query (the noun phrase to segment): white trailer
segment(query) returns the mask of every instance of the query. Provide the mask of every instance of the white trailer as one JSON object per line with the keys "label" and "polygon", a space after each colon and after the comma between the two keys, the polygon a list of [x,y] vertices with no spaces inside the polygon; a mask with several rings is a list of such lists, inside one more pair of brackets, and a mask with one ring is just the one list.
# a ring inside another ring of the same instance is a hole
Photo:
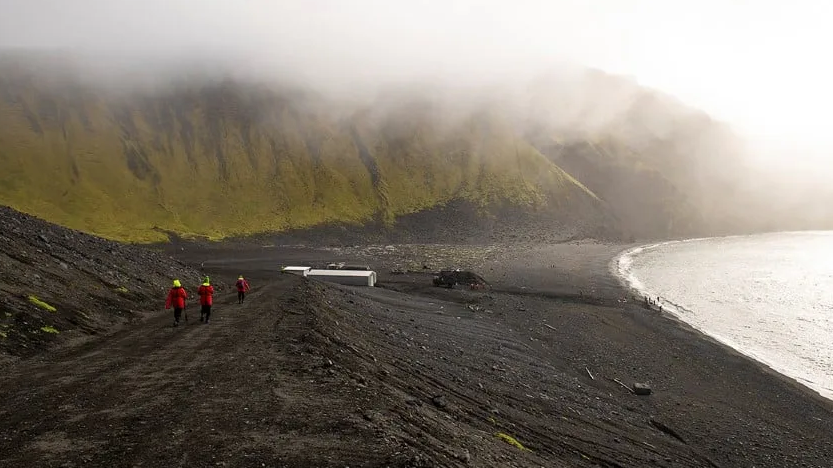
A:
{"label": "white trailer", "polygon": [[312,269],[311,267],[299,266],[287,266],[282,268],[282,272],[292,274],[294,274],[306,277]]}
{"label": "white trailer", "polygon": [[365,286],[373,287],[376,284],[376,271],[352,270],[311,269],[304,275],[309,278],[346,285]]}

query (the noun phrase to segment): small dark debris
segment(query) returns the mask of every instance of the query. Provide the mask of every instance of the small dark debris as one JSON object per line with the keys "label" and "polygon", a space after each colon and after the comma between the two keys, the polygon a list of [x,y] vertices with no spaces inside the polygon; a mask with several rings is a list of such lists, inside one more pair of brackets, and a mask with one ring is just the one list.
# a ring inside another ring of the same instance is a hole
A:
{"label": "small dark debris", "polygon": [[642,383],[634,383],[633,386],[633,393],[637,395],[649,395],[653,392],[650,386],[646,384]]}

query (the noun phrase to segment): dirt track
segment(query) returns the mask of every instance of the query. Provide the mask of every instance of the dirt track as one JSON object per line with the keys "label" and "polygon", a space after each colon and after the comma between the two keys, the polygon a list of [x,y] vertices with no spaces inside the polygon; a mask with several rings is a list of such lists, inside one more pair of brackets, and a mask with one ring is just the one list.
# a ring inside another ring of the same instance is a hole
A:
{"label": "dirt track", "polygon": [[[273,272],[278,259],[320,258],[333,252],[283,251],[261,260],[221,261],[206,267],[213,276],[229,279],[244,269],[256,288],[242,307],[229,295],[220,300],[210,326],[198,324],[193,309],[188,326],[172,329],[168,312],[104,339],[11,366],[0,377],[0,466],[290,466],[548,466],[803,466],[824,467],[833,459],[833,418],[830,404],[680,325],[635,306],[618,303],[622,292],[604,268],[614,246],[560,246],[514,252],[508,257],[483,257],[483,269],[498,279],[492,292],[433,289],[426,274],[383,276],[381,288],[332,287]],[[656,393],[645,398],[633,395],[610,379],[650,382]],[[501,433],[517,439],[525,451],[499,438]],[[188,259],[198,261],[202,253],[193,252]],[[247,255],[231,252],[229,260]]]}
{"label": "dirt track", "polygon": [[[0,446],[0,466],[262,466],[308,466],[308,460],[320,458],[311,465],[325,464],[327,458],[339,459],[339,463],[377,459],[377,447],[351,443],[350,435],[331,431],[332,427],[350,427],[352,422],[326,416],[341,407],[330,403],[336,396],[319,393],[321,387],[306,380],[309,361],[298,354],[301,336],[309,333],[312,315],[295,307],[304,288],[294,276],[255,290],[241,307],[234,299],[218,303],[211,325],[199,324],[196,310],[191,310],[188,325],[173,329],[168,312],[96,344],[56,355],[36,364],[17,367],[0,379],[4,400]],[[338,445],[327,439],[338,436],[349,450],[346,454],[326,450]],[[317,414],[317,426],[308,422]]]}

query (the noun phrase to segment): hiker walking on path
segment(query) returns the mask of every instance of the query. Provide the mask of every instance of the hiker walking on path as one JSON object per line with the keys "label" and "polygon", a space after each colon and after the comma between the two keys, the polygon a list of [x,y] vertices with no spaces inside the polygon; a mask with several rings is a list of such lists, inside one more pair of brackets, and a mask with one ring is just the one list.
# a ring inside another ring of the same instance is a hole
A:
{"label": "hiker walking on path", "polygon": [[213,300],[214,288],[211,286],[209,277],[205,276],[203,284],[198,288],[198,293],[200,298],[201,312],[200,321],[208,325],[211,312],[211,308],[213,304]]}
{"label": "hiker walking on path", "polygon": [[249,285],[242,275],[240,275],[237,280],[236,285],[238,293],[238,304],[242,304],[245,299],[245,293],[250,290]]}
{"label": "hiker walking on path", "polygon": [[174,310],[174,327],[178,326],[182,312],[185,308],[186,305],[187,293],[181,285],[181,282],[177,279],[173,279],[173,286],[169,291],[167,296],[165,308],[169,310],[172,306]]}

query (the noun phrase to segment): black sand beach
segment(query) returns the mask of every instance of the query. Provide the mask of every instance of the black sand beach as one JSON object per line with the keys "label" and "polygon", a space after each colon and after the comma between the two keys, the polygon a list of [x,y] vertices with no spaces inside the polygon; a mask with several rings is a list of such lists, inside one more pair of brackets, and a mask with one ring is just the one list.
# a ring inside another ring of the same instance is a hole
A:
{"label": "black sand beach", "polygon": [[[474,246],[390,246],[317,249],[306,247],[176,247],[175,257],[227,282],[244,273],[255,289],[242,307],[227,290],[215,308],[213,324],[170,329],[169,313],[159,311],[143,322],[81,346],[64,348],[5,367],[0,382],[4,403],[0,420],[0,464],[7,466],[411,466],[793,467],[828,467],[833,456],[833,404],[801,386],[632,299],[609,270],[610,261],[625,246],[585,242],[550,245]],[[280,265],[345,261],[366,264],[380,272],[378,288],[335,286],[278,273]],[[446,289],[431,285],[431,271],[450,266],[471,268],[491,283],[488,290]],[[650,384],[653,394],[639,397],[613,379],[629,386],[636,382]]]}

